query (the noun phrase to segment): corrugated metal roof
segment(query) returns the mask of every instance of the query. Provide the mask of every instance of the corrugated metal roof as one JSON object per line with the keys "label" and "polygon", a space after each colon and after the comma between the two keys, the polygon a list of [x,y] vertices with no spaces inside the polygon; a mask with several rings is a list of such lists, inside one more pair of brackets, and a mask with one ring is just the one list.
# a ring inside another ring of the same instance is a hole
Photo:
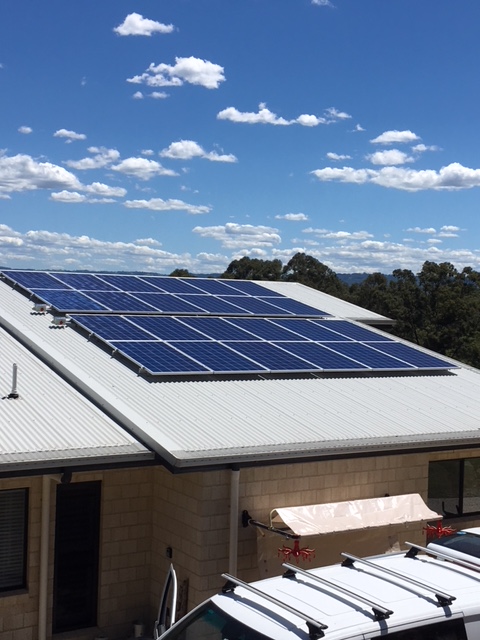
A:
{"label": "corrugated metal roof", "polygon": [[[4,331],[0,329],[0,461],[0,472],[6,472],[76,465],[108,464],[153,459],[153,454],[106,415]],[[17,364],[17,386],[18,398],[9,398],[13,387],[13,363]]]}
{"label": "corrugated metal roof", "polygon": [[[300,379],[214,380],[166,382],[150,380],[139,375],[71,328],[52,328],[50,315],[35,315],[31,313],[32,304],[23,296],[0,282],[0,302],[3,322],[41,356],[49,359],[53,365],[94,400],[107,409],[117,420],[165,459],[168,464],[179,467],[340,454],[459,444],[480,444],[480,372],[466,367],[441,375],[420,375],[350,376]],[[67,432],[74,430],[67,424]]]}

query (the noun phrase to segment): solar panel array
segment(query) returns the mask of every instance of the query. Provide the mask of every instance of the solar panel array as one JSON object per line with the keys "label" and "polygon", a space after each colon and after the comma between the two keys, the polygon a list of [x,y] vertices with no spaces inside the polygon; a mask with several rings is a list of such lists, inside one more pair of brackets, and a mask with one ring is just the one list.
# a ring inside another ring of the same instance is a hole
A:
{"label": "solar panel array", "polygon": [[256,282],[199,278],[192,279],[150,276],[13,271],[3,271],[4,276],[53,308],[57,313],[69,313],[74,326],[97,338],[149,374],[163,376],[179,375],[296,373],[414,371],[443,370],[455,368],[452,363],[375,331],[345,320],[335,319],[324,312],[271,291]]}

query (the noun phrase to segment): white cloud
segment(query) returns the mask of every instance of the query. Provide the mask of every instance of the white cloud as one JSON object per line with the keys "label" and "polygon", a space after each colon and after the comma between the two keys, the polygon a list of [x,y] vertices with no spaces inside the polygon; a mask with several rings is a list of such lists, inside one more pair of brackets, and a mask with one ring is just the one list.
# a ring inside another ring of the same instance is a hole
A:
{"label": "white cloud", "polygon": [[395,165],[399,165],[414,161],[414,158],[403,152],[397,149],[388,149],[390,150],[378,151],[365,157],[373,164],[376,165],[388,165],[390,166]]}
{"label": "white cloud", "polygon": [[172,24],[167,25],[150,19],[144,18],[141,14],[135,13],[130,13],[125,19],[123,23],[113,29],[114,32],[121,36],[150,36],[155,33],[167,34],[173,32],[174,28]]}
{"label": "white cloud", "polygon": [[339,111],[335,108],[331,107],[326,110],[327,117],[340,120],[349,119],[352,117],[352,116],[345,112]]}
{"label": "white cloud", "polygon": [[0,155],[0,193],[7,193],[27,191],[39,189],[76,189],[81,188],[81,184],[75,176],[64,168],[49,162],[39,162],[27,155],[23,154],[18,154],[14,156]]}
{"label": "white cloud", "polygon": [[148,96],[154,99],[164,99],[168,98],[169,94],[165,92],[154,91]]}
{"label": "white cloud", "polygon": [[185,211],[191,215],[195,215],[209,213],[211,209],[209,206],[197,205],[192,205],[177,199],[164,200],[160,198],[155,198],[148,200],[129,200],[123,203],[127,208],[134,209],[147,209],[153,211]]}
{"label": "white cloud", "polygon": [[294,119],[290,120],[278,116],[267,108],[265,103],[260,103],[258,112],[241,112],[234,107],[229,107],[221,111],[217,115],[217,119],[222,120],[226,120],[237,123],[256,124],[267,124],[285,126],[299,124],[303,126],[312,127],[328,123],[325,118],[307,114],[303,114]]}
{"label": "white cloud", "polygon": [[334,6],[331,0],[311,0],[311,4],[313,5],[327,7],[333,8]]}
{"label": "white cloud", "polygon": [[283,219],[289,221],[306,221],[309,219],[307,215],[303,213],[287,213],[289,214],[281,215],[276,215],[275,218],[278,219]]}
{"label": "white cloud", "polygon": [[163,63],[156,65],[152,63],[144,73],[127,79],[127,82],[138,84],[145,84],[150,87],[173,86],[180,86],[185,82],[195,85],[199,85],[209,89],[214,89],[218,88],[221,82],[225,81],[224,70],[220,65],[201,59],[193,57],[184,58],[180,57],[176,57],[174,66]]}
{"label": "white cloud", "polygon": [[145,158],[135,157],[130,157],[120,162],[119,164],[110,166],[112,169],[120,173],[136,177],[142,180],[148,180],[156,176],[174,176],[179,175],[175,172],[165,168],[159,163],[153,160],[149,160]]}
{"label": "white cloud", "polygon": [[161,156],[173,159],[189,160],[196,157],[205,159],[216,162],[221,162],[232,163],[237,162],[237,158],[232,154],[219,154],[215,151],[207,152],[196,142],[191,140],[179,140],[181,141],[171,143],[167,148],[163,149],[160,153]]}
{"label": "white cloud", "polygon": [[136,91],[132,96],[132,98],[136,100],[140,100],[144,98],[144,96],[142,92],[140,91]]}
{"label": "white cloud", "polygon": [[361,231],[350,232],[341,230],[339,231],[333,231],[325,229],[311,228],[305,228],[302,233],[314,235],[319,238],[336,240],[342,242],[346,240],[364,240],[375,237],[368,232],[363,230]]}
{"label": "white cloud", "polygon": [[341,161],[349,159],[351,159],[351,155],[339,154],[332,152],[328,152],[326,155],[327,158],[334,161]]}
{"label": "white cloud", "polygon": [[121,187],[112,187],[108,185],[98,182],[94,182],[84,188],[87,193],[94,194],[105,197],[114,198],[124,197],[128,191]]}
{"label": "white cloud", "polygon": [[431,245],[435,245],[442,244],[443,241],[441,239],[437,238],[429,238],[427,241],[427,243]]}
{"label": "white cloud", "polygon": [[417,153],[422,153],[428,151],[438,151],[439,147],[435,145],[428,145],[428,146],[422,143],[418,143],[420,144],[414,145],[411,150]]}
{"label": "white cloud", "polygon": [[357,132],[362,132],[366,130],[360,125],[360,124],[356,124],[354,131]]}
{"label": "white cloud", "polygon": [[89,147],[88,149],[89,153],[94,154],[93,157],[87,157],[77,161],[69,160],[65,162],[66,165],[77,170],[88,170],[101,168],[109,166],[112,163],[117,161],[120,157],[120,153],[115,149],[110,149],[103,147]]}
{"label": "white cloud", "polygon": [[445,225],[441,227],[441,231],[444,232],[457,232],[461,230],[460,227],[453,225]]}
{"label": "white cloud", "polygon": [[72,141],[85,140],[87,135],[78,133],[77,132],[65,129],[58,129],[53,135],[54,137],[65,138],[65,143],[71,143]]}
{"label": "white cloud", "polygon": [[425,234],[432,235],[436,234],[436,229],[431,227],[427,228],[413,227],[415,228],[409,228],[408,227],[407,232],[411,232],[421,234]]}
{"label": "white cloud", "polygon": [[32,133],[33,129],[31,127],[27,126],[21,126],[17,129],[19,133],[28,135],[28,134]]}
{"label": "white cloud", "polygon": [[60,192],[55,192],[51,194],[50,199],[57,202],[68,203],[82,203],[88,200],[86,196],[77,192],[72,192],[63,190]]}
{"label": "white cloud", "polygon": [[278,233],[277,229],[260,225],[256,226],[252,225],[243,225],[235,223],[227,223],[223,225],[203,227],[198,226],[193,229],[193,232],[199,234],[201,237],[213,239],[221,243],[223,247],[231,249],[237,249],[251,247],[271,247],[281,242],[281,238]]}
{"label": "white cloud", "polygon": [[410,191],[431,190],[443,190],[447,191],[467,189],[480,186],[480,169],[473,169],[465,167],[458,163],[451,163],[450,165],[443,167],[438,171],[432,170],[417,170],[394,167],[385,167],[380,170],[366,169],[354,169],[350,167],[338,168],[329,167],[310,172],[323,182],[337,181],[339,182],[360,184],[371,183],[388,188]]}
{"label": "white cloud", "polygon": [[150,149],[145,149],[141,151],[141,154],[146,156],[150,156],[154,155],[154,151]]}
{"label": "white cloud", "polygon": [[414,142],[420,139],[416,134],[408,130],[401,131],[395,130],[391,130],[383,133],[370,141],[373,144],[380,144],[387,145],[395,143],[407,143]]}

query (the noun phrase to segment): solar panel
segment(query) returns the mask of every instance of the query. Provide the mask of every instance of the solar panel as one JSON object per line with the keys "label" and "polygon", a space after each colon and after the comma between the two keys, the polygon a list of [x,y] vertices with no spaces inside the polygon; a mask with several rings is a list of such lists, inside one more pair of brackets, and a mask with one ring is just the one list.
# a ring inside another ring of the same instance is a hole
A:
{"label": "solar panel", "polygon": [[306,340],[308,339],[283,328],[277,324],[272,322],[267,319],[259,318],[236,318],[228,321],[229,323],[237,326],[246,331],[250,332],[250,339],[252,334],[265,340],[271,341],[294,340]]}
{"label": "solar panel", "polygon": [[39,289],[34,292],[41,300],[51,305],[56,311],[63,313],[97,311],[109,311],[106,307],[80,292],[72,290],[51,290]]}
{"label": "solar panel", "polygon": [[378,333],[370,329],[365,328],[348,321],[334,319],[325,321],[317,320],[312,320],[312,322],[339,334],[350,338],[354,340],[364,342],[385,341],[387,342],[392,341],[392,338]]}
{"label": "solar panel", "polygon": [[184,317],[181,322],[209,337],[219,341],[244,340],[252,340],[252,334],[242,330],[239,326],[234,326],[231,322],[225,319],[214,317]]}
{"label": "solar panel", "polygon": [[14,282],[19,284],[30,291],[35,288],[46,289],[66,289],[65,285],[49,274],[44,272],[19,271],[9,270],[2,271],[2,273]]}
{"label": "solar panel", "polygon": [[240,308],[239,307],[228,302],[224,299],[211,295],[203,294],[187,295],[183,295],[179,294],[179,298],[196,306],[205,312],[223,315],[244,315],[249,313],[249,312]]}
{"label": "solar panel", "polygon": [[334,351],[319,343],[303,342],[282,343],[281,344],[282,348],[310,362],[320,369],[327,371],[345,371],[368,370],[367,366],[352,360]]}
{"label": "solar panel", "polygon": [[100,292],[90,292],[90,297],[112,311],[120,313],[139,312],[155,312],[155,309],[141,300],[127,293],[112,291],[102,291]]}
{"label": "solar panel", "polygon": [[[136,316],[131,318],[131,321],[143,329],[149,332],[164,341],[177,340],[193,340],[210,339],[206,336],[202,336],[202,334],[179,320],[172,317]],[[196,318],[196,320],[201,320],[201,318]]]}
{"label": "solar panel", "polygon": [[102,274],[101,279],[111,285],[119,290],[126,292],[154,292],[159,293],[160,291],[157,287],[136,276],[120,275],[114,275]]}
{"label": "solar panel", "polygon": [[193,278],[195,279],[187,280],[188,284],[199,290],[196,293],[202,292],[217,295],[239,295],[239,292],[233,289],[221,281],[212,279],[202,278]]}
{"label": "solar panel", "polygon": [[404,361],[416,367],[423,369],[451,369],[457,367],[447,361],[440,358],[421,351],[408,345],[398,342],[391,341],[387,343],[377,343],[374,345],[376,349],[396,358]]}
{"label": "solar panel", "polygon": [[130,342],[118,341],[111,344],[132,361],[152,374],[163,374],[186,375],[194,373],[212,373],[210,370],[172,347],[167,343],[158,341],[154,342]]}
{"label": "solar panel", "polygon": [[377,370],[386,370],[409,369],[414,368],[410,364],[389,356],[365,344],[354,342],[348,343],[335,343],[330,345],[330,348],[336,352],[358,361],[371,368]]}
{"label": "solar panel", "polygon": [[305,372],[314,370],[318,370],[318,366],[313,365],[278,347],[272,343],[266,342],[257,341],[253,342],[239,342],[229,343],[230,346],[240,353],[261,364],[271,371],[279,372]]}
{"label": "solar panel", "polygon": [[282,310],[298,316],[329,316],[330,314],[295,300],[284,297],[273,297],[268,298],[268,302]]}
{"label": "solar panel", "polygon": [[255,373],[267,371],[267,368],[232,350],[227,346],[215,341],[204,341],[202,342],[192,342],[170,343],[184,353],[193,358],[218,374],[233,373]]}
{"label": "solar panel", "polygon": [[352,339],[333,331],[329,329],[329,326],[333,326],[333,321],[319,322],[315,322],[305,319],[286,319],[284,320],[276,319],[272,321],[277,325],[278,325],[310,340],[321,342],[338,341],[348,341]]}
{"label": "solar panel", "polygon": [[167,293],[198,293],[198,290],[189,284],[184,280],[178,278],[174,278],[158,276],[141,276],[141,279],[150,284]]}
{"label": "solar panel", "polygon": [[275,297],[282,296],[282,294],[277,293],[273,292],[257,283],[257,282],[245,280],[233,280],[225,280],[221,281],[228,286],[245,294],[253,296],[266,297],[270,296]]}
{"label": "solar panel", "polygon": [[148,333],[121,316],[99,315],[84,315],[80,316],[72,316],[71,318],[74,322],[102,339],[106,341],[125,340],[149,340],[153,337]]}
{"label": "solar panel", "polygon": [[222,297],[222,299],[232,303],[243,309],[243,310],[249,314],[253,314],[263,316],[278,316],[293,315],[265,301],[255,297],[249,296],[230,296],[226,297]]}
{"label": "solar panel", "polygon": [[103,280],[92,274],[66,273],[56,273],[55,277],[69,287],[76,290],[89,291],[93,291],[98,290],[102,291],[109,290],[115,290],[115,288]]}
{"label": "solar panel", "polygon": [[189,302],[187,297],[185,300],[174,294],[166,293],[149,293],[140,292],[135,293],[135,297],[141,300],[157,310],[158,313],[175,314],[204,314],[207,312],[202,309]]}

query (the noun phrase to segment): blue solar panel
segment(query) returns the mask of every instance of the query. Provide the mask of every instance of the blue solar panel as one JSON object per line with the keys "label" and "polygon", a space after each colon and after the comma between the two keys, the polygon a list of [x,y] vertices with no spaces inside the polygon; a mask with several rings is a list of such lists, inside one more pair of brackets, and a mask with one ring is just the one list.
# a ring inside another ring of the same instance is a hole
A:
{"label": "blue solar panel", "polygon": [[111,343],[121,353],[140,366],[152,374],[165,374],[186,375],[194,373],[211,373],[210,370],[175,349],[165,342],[127,342],[120,341]]}
{"label": "blue solar panel", "polygon": [[176,295],[167,293],[146,293],[140,292],[135,294],[135,297],[143,301],[156,309],[161,313],[174,314],[205,314],[206,312],[188,301],[191,296],[185,300]]}
{"label": "blue solar panel", "polygon": [[102,339],[106,341],[119,340],[151,340],[152,336],[148,333],[121,316],[99,315],[83,315],[79,316],[72,316],[71,319],[78,324]]}
{"label": "blue solar panel", "polygon": [[114,290],[114,287],[92,274],[68,273],[55,273],[55,277],[66,285],[76,290],[87,291],[93,291],[98,290],[103,291],[110,290]]}
{"label": "blue solar panel", "polygon": [[140,312],[155,312],[155,309],[133,296],[123,292],[107,291],[101,292],[90,292],[89,295],[95,300],[111,310],[119,313]]}
{"label": "blue solar panel", "polygon": [[245,280],[237,280],[233,279],[231,280],[222,280],[222,282],[233,289],[248,295],[255,296],[263,297],[267,297],[271,296],[276,297],[283,295],[278,293],[273,292],[257,283],[257,282]]}
{"label": "blue solar panel", "polygon": [[239,295],[239,292],[233,290],[222,282],[218,280],[203,278],[196,278],[188,280],[181,280],[186,283],[199,289],[196,293],[202,292],[216,295],[230,295],[235,294]]}
{"label": "blue solar panel", "polygon": [[263,316],[291,316],[292,314],[272,305],[265,301],[255,297],[249,296],[230,296],[226,297],[222,296],[222,299],[238,306],[248,313]]}
{"label": "blue solar panel", "polygon": [[130,318],[132,322],[164,341],[179,340],[197,340],[208,339],[206,336],[202,338],[202,335],[179,320],[172,317],[146,316],[134,316]]}
{"label": "blue solar panel", "polygon": [[374,331],[357,325],[351,322],[343,320],[332,320],[323,321],[319,320],[312,320],[315,324],[334,331],[342,336],[348,337],[354,340],[362,342],[387,341],[387,342],[392,340],[390,337],[380,334]]}
{"label": "blue solar panel", "polygon": [[330,314],[305,304],[289,298],[283,297],[274,298],[270,297],[267,301],[272,305],[274,305],[285,312],[289,312],[293,315],[300,316],[323,316],[321,317],[329,316]]}
{"label": "blue solar panel", "polygon": [[41,300],[49,304],[59,312],[65,313],[74,312],[103,311],[109,310],[101,304],[81,293],[73,290],[46,290],[38,289],[35,293]]}
{"label": "blue solar panel", "polygon": [[213,339],[221,341],[236,340],[252,340],[252,335],[235,326],[225,319],[214,317],[198,317],[192,318],[184,317],[181,322],[199,331]]}
{"label": "blue solar panel", "polygon": [[[241,342],[229,343],[230,346],[244,355],[261,364],[271,371],[282,372],[302,372],[318,370],[317,367],[268,342],[254,341],[256,342]],[[308,344],[306,343],[297,343],[300,344]]]}
{"label": "blue solar panel", "polygon": [[40,272],[6,270],[1,272],[10,279],[27,289],[31,290],[35,288],[40,289],[66,289],[65,285],[60,282],[48,273]]}
{"label": "blue solar panel", "polygon": [[141,279],[167,293],[198,293],[198,290],[183,280],[173,277],[151,276],[141,276]]}
{"label": "blue solar panel", "polygon": [[411,365],[389,356],[379,351],[364,344],[356,342],[340,343],[331,344],[330,347],[334,351],[360,362],[365,365],[375,370],[402,370],[414,368]]}
{"label": "blue solar panel", "polygon": [[267,319],[259,318],[237,318],[227,321],[247,331],[256,336],[268,341],[295,340],[303,341],[307,339],[283,328],[272,322]]}
{"label": "blue solar panel", "polygon": [[206,295],[198,294],[200,295],[179,295],[178,297],[189,303],[193,304],[197,307],[202,309],[206,312],[223,315],[244,315],[248,314],[250,315],[248,311],[242,309],[235,305],[231,304],[224,299],[211,295],[204,294]]}
{"label": "blue solar panel", "polygon": [[319,342],[342,341],[349,341],[352,339],[329,330],[328,326],[333,326],[331,322],[327,321],[322,323],[305,319],[284,319],[286,320],[276,319],[272,321],[277,325],[278,325],[308,339]]}
{"label": "blue solar panel", "polygon": [[265,372],[266,368],[239,354],[218,342],[210,341],[202,342],[188,342],[170,343],[184,353],[205,365],[216,373],[252,373]]}
{"label": "blue solar panel", "polygon": [[107,282],[121,291],[128,292],[155,292],[157,293],[161,290],[138,277],[134,276],[113,275],[101,274],[100,277]]}
{"label": "blue solar panel", "polygon": [[388,343],[376,343],[374,348],[391,356],[407,362],[415,367],[423,369],[452,369],[458,367],[441,358],[423,352],[418,349],[402,343],[392,341]]}
{"label": "blue solar panel", "polygon": [[281,342],[281,347],[315,365],[319,368],[328,371],[344,371],[367,370],[367,367],[331,350],[321,344],[309,342],[295,342],[289,343]]}

